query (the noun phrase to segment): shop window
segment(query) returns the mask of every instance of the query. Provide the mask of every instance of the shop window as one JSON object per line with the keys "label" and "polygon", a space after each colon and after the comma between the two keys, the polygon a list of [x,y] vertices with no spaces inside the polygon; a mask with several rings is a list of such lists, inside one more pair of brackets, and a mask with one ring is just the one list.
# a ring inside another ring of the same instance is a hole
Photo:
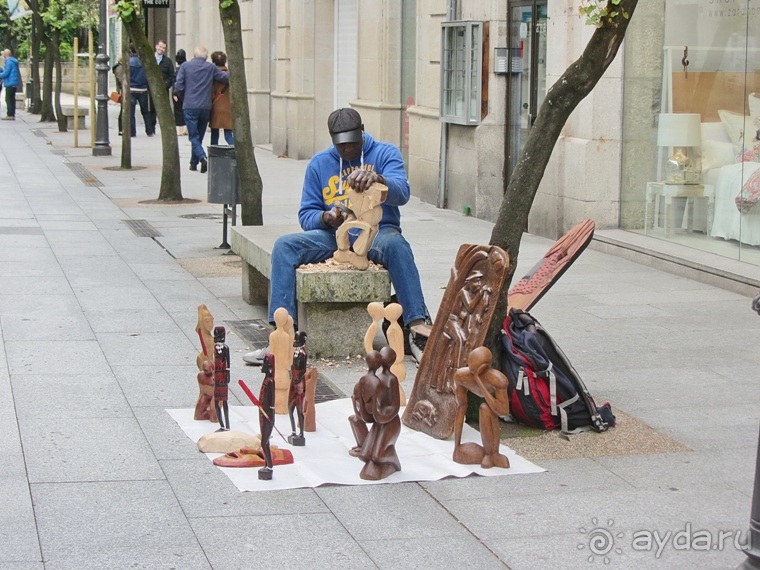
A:
{"label": "shop window", "polygon": [[482,96],[481,86],[483,63],[483,23],[471,21],[442,22],[441,88],[440,120],[444,122],[467,125],[479,125],[481,120]]}

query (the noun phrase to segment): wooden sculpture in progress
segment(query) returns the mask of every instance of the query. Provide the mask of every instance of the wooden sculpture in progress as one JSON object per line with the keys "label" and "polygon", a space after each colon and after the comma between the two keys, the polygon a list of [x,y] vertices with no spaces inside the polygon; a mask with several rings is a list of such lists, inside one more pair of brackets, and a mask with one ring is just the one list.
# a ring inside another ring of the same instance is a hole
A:
{"label": "wooden sculpture in progress", "polygon": [[213,396],[214,390],[213,367],[214,357],[213,353],[214,343],[212,332],[214,324],[214,319],[206,305],[198,305],[198,321],[196,327],[196,331],[199,337],[201,347],[201,351],[197,356],[196,361],[199,371],[197,378],[199,390],[199,394],[194,413],[194,420],[208,420],[215,423],[218,421]]}
{"label": "wooden sculpture in progress", "polygon": [[[347,193],[348,197],[348,211],[345,221],[338,227],[335,235],[338,248],[333,257],[336,261],[353,265],[357,269],[364,270],[369,267],[369,261],[367,255],[378,231],[378,226],[382,218],[382,209],[381,204],[385,201],[388,191],[387,186],[379,183],[373,183],[365,192],[358,192],[349,186]],[[352,247],[350,241],[351,235],[357,236]]]}
{"label": "wooden sculpture in progress", "polygon": [[[454,426],[455,434],[453,461],[462,464],[479,464],[484,468],[498,467],[509,468],[509,459],[499,452],[500,435],[499,424],[499,417],[509,415],[508,381],[505,375],[499,371],[490,367],[492,354],[488,348],[480,346],[468,355],[468,366],[458,369],[454,375],[455,390],[457,406],[457,413]],[[468,391],[486,399],[479,407],[479,424],[482,441],[482,446],[473,442],[461,443],[462,433],[468,402]]]}
{"label": "wooden sculpture in progress", "polygon": [[405,425],[439,439],[448,439],[452,434],[457,411],[457,405],[452,378],[456,370],[467,365],[467,357],[472,350],[483,344],[496,307],[496,302],[501,290],[508,265],[508,255],[498,246],[469,245],[464,243],[460,248],[434,324],[419,366],[418,372],[402,420]]}
{"label": "wooden sculpture in progress", "polygon": [[274,356],[275,365],[275,408],[277,414],[288,414],[288,396],[290,385],[289,373],[291,369],[293,358],[293,340],[287,329],[289,315],[286,309],[280,307],[274,313],[276,328],[269,336],[270,353]]}
{"label": "wooden sculpture in progress", "polygon": [[386,331],[386,335],[389,345],[394,351],[397,358],[390,369],[397,378],[399,382],[400,398],[400,405],[405,407],[407,398],[403,388],[400,383],[404,381],[406,377],[406,371],[403,358],[404,356],[404,335],[403,330],[399,323],[399,319],[403,312],[402,306],[397,303],[390,303],[384,310],[384,317],[389,321],[390,325]]}
{"label": "wooden sculpture in progress", "polygon": [[398,381],[391,371],[391,367],[396,357],[395,352],[388,346],[379,351],[373,351],[366,355],[368,370],[354,387],[352,398],[354,413],[349,420],[357,445],[348,452],[366,463],[359,475],[363,480],[381,480],[402,468],[395,448],[395,443],[400,433],[401,423],[398,414],[400,407],[399,398]]}
{"label": "wooden sculpture in progress", "polygon": [[[306,391],[305,378],[307,366],[307,361],[308,355],[305,347],[306,339],[306,332],[300,331],[295,335],[293,364],[291,370],[291,377],[288,401],[288,412],[292,430],[292,434],[287,438],[289,443],[294,446],[304,446],[306,442],[304,435],[305,421],[304,414]],[[294,413],[297,415],[299,432],[297,435],[296,431],[296,424]]]}

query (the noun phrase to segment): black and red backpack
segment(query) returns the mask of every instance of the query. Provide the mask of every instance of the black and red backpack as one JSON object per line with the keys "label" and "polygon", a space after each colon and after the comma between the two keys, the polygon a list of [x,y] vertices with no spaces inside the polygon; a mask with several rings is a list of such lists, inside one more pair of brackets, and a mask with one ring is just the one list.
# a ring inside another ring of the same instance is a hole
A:
{"label": "black and red backpack", "polygon": [[505,349],[502,357],[501,368],[509,380],[510,414],[515,421],[531,427],[548,430],[559,428],[564,432],[569,433],[591,429],[601,433],[616,424],[609,402],[598,408],[584,383],[563,352],[539,322],[528,313],[517,309],[511,309],[503,322],[502,341]]}

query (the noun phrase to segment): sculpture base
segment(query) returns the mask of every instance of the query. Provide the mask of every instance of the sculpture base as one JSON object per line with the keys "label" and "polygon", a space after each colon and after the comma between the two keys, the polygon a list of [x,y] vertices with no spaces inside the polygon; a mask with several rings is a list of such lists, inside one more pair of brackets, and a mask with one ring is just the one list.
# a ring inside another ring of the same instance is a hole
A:
{"label": "sculpture base", "polygon": [[271,480],[272,478],[273,473],[273,469],[268,467],[264,467],[258,470],[258,479],[261,480]]}
{"label": "sculpture base", "polygon": [[300,435],[292,434],[287,437],[288,443],[294,446],[305,446],[306,440],[304,436]]}

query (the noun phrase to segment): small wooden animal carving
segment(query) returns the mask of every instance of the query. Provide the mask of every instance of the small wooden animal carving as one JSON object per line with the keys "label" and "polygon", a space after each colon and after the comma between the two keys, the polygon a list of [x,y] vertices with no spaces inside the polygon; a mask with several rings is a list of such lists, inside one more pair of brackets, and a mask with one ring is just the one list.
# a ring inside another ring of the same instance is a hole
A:
{"label": "small wooden animal carving", "polygon": [[[359,475],[364,480],[381,480],[402,468],[395,447],[395,443],[400,433],[401,423],[398,414],[400,407],[398,381],[390,370],[396,356],[391,347],[385,347],[380,352],[372,351],[366,357],[368,371],[354,387],[352,399],[355,414],[348,417],[357,445],[348,452],[366,463]],[[369,430],[366,424],[372,424]]]}
{"label": "small wooden animal carving", "polygon": [[[498,467],[509,468],[509,459],[504,455],[499,453],[499,417],[509,415],[508,380],[504,374],[497,370],[490,368],[492,353],[488,348],[480,346],[468,355],[468,366],[460,368],[453,374],[456,389],[457,413],[454,426],[455,430],[453,461],[463,464],[479,464],[484,468]],[[482,442],[482,446],[473,442],[461,443],[463,425],[468,403],[468,391],[486,399],[479,407],[479,423]]]}
{"label": "small wooden animal carving", "polygon": [[[360,193],[349,187],[347,192],[349,212],[345,220],[338,228],[336,232],[336,239],[338,248],[333,257],[340,262],[346,262],[361,270],[365,270],[369,265],[367,254],[370,249],[378,231],[378,226],[382,217],[382,209],[381,204],[385,201],[388,191],[387,186],[375,182],[366,190]],[[354,242],[352,251],[350,241],[350,235],[359,233]]]}
{"label": "small wooden animal carving", "polygon": [[276,328],[270,335],[269,342],[270,351],[275,360],[275,389],[276,393],[275,406],[277,414],[287,414],[288,406],[288,395],[290,384],[289,373],[291,369],[293,357],[293,342],[287,328],[289,315],[286,309],[280,307],[274,313]]}

